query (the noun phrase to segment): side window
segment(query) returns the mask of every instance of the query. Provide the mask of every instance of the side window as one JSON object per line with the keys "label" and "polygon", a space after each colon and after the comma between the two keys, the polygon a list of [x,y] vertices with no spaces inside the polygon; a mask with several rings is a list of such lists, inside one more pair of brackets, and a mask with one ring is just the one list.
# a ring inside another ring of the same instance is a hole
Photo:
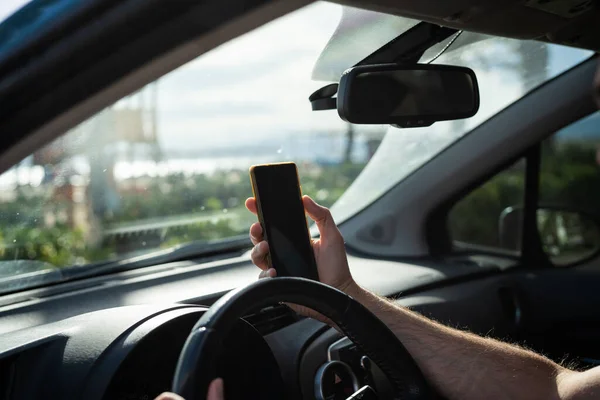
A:
{"label": "side window", "polygon": [[588,116],[559,131],[542,143],[540,178],[539,206],[558,206],[596,213],[600,213],[600,111]]}
{"label": "side window", "polygon": [[555,266],[569,265],[587,258],[600,250],[600,229],[598,223],[600,216],[600,113],[596,112],[559,131],[542,143],[538,208],[537,216],[538,228],[544,251]]}
{"label": "side window", "polygon": [[[600,252],[600,111],[563,128],[541,143],[541,157],[537,219],[537,225],[543,248],[550,261],[557,266],[570,265]],[[455,246],[471,248],[478,246],[493,249],[520,251],[522,228],[522,208],[525,190],[525,160],[523,159],[514,165],[502,171],[457,202],[449,214],[448,227]]]}
{"label": "side window", "polygon": [[522,206],[524,200],[525,184],[525,162],[523,158],[510,167],[497,174],[492,178],[460,200],[453,208],[449,214],[448,223],[448,228],[454,243],[457,247],[480,246],[490,248],[510,250],[519,250],[520,244],[519,235],[502,235],[501,230],[501,224],[519,224],[511,218],[507,218],[508,211]]}

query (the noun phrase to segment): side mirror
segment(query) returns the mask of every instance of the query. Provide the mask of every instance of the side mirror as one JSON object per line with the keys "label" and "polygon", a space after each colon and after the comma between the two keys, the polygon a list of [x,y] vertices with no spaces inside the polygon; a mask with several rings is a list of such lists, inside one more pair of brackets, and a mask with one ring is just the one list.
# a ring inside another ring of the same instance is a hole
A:
{"label": "side mirror", "polygon": [[406,66],[394,64],[380,64],[354,67],[344,71],[339,84],[337,102],[338,115],[347,122],[358,124],[390,124],[405,127],[427,126],[439,121],[467,118],[475,115],[479,107],[479,91],[475,73],[469,68],[453,66],[420,64]]}
{"label": "side mirror", "polygon": [[[538,231],[545,254],[552,263],[557,266],[566,266],[583,262],[600,254],[600,222],[597,217],[581,211],[551,206],[540,206],[536,213]],[[499,219],[500,241],[502,247],[511,250],[519,250],[522,242],[522,234],[521,230],[523,219],[523,207],[509,207],[502,211]]]}

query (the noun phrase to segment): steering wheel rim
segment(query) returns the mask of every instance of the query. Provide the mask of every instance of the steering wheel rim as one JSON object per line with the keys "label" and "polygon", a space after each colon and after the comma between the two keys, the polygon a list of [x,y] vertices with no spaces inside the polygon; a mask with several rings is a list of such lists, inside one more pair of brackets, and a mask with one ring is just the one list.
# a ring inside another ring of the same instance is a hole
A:
{"label": "steering wheel rim", "polygon": [[429,399],[433,393],[417,364],[409,353],[388,327],[357,301],[340,291],[324,284],[307,279],[282,277],[271,279],[262,279],[244,287],[233,290],[214,303],[195,325],[189,335],[180,354],[173,380],[172,391],[182,396],[187,400],[196,400],[205,399],[209,383],[215,378],[215,365],[221,350],[223,339],[238,320],[252,310],[281,302],[292,303],[308,307],[326,316],[332,321],[383,371],[394,387],[396,399],[405,399],[418,400]]}

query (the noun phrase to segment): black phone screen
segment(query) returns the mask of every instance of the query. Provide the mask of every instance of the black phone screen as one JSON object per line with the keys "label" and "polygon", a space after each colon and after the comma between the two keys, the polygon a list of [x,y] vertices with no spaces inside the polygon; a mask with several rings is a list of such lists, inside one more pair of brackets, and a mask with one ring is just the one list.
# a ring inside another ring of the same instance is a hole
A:
{"label": "black phone screen", "polygon": [[277,276],[291,276],[318,280],[318,274],[310,239],[303,204],[301,198],[301,193],[296,166],[292,163],[257,166],[253,168],[255,192],[261,210],[263,231],[269,247],[271,263],[277,272]]}

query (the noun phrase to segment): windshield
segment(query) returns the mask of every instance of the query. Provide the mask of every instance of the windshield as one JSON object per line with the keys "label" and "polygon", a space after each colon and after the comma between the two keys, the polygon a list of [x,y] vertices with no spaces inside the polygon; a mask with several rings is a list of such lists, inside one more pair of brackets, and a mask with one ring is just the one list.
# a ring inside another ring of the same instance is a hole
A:
{"label": "windshield", "polygon": [[[546,81],[555,77],[591,56],[593,52],[534,41],[527,41],[495,37],[469,32],[463,32],[440,57],[435,60],[435,64],[449,64],[469,67],[475,71],[479,85],[480,95],[480,109],[476,115],[468,119],[440,122],[429,127],[406,129],[388,128],[385,136],[375,155],[351,186],[336,203],[332,209],[332,213],[337,221],[342,221],[356,214],[451,144],[488,119]],[[429,51],[423,56],[423,62],[428,60],[436,53]]]}
{"label": "windshield", "polygon": [[470,120],[436,124],[427,128],[399,130],[380,126],[351,126],[340,119],[335,111],[311,112],[308,96],[338,73],[418,22],[319,1],[285,16],[201,56],[128,97],[115,103],[0,175],[0,291],[11,290],[14,286],[2,287],[2,282],[15,282],[15,275],[34,274],[45,269],[52,270],[132,257],[195,242],[218,243],[220,247],[245,235],[255,217],[244,209],[244,200],[252,195],[248,173],[250,164],[293,160],[298,164],[303,191],[333,210],[338,223],[357,212],[459,137],[534,87],[583,60],[590,53],[551,45],[464,34],[435,62],[471,66],[476,72],[481,86],[481,110]]}
{"label": "windshield", "polygon": [[31,0],[3,0],[0,3],[0,22],[5,20],[30,1]]}

